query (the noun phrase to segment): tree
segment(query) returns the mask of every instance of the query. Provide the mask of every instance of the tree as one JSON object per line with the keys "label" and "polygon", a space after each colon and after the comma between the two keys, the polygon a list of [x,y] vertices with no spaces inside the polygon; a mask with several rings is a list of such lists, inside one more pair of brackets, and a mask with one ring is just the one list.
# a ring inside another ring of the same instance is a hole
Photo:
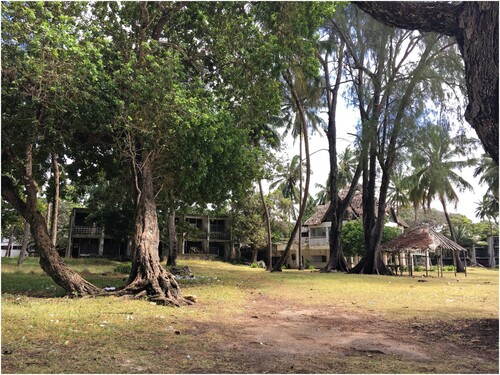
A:
{"label": "tree", "polygon": [[409,206],[410,202],[409,194],[408,181],[405,177],[406,177],[402,169],[402,165],[395,168],[394,172],[391,177],[390,184],[388,188],[388,192],[387,203],[395,208],[396,215],[399,215],[399,207],[405,207]]}
{"label": "tree", "polygon": [[93,46],[81,43],[77,35],[86,35],[86,30],[77,20],[87,8],[85,4],[37,3],[2,3],[2,174],[2,197],[12,205],[29,224],[36,247],[40,254],[40,265],[47,274],[70,295],[100,294],[100,289],[85,280],[62,262],[51,240],[45,219],[38,208],[39,187],[44,184],[47,161],[54,150],[53,138],[67,137],[69,128],[80,120],[82,114],[92,101],[93,74],[95,70],[96,52]]}
{"label": "tree", "polygon": [[344,188],[350,184],[351,184],[354,179],[358,163],[358,156],[356,152],[348,146],[343,151],[338,158],[338,186],[339,190]]}
{"label": "tree", "polygon": [[[424,192],[423,198],[429,208],[432,200],[437,197],[442,206],[452,240],[457,242],[457,239],[450,216],[447,210],[447,202],[458,203],[458,195],[453,186],[458,187],[459,191],[472,190],[472,186],[454,170],[473,165],[471,164],[476,161],[467,159],[463,160],[456,160],[458,158],[467,156],[467,149],[466,144],[472,142],[459,136],[452,138],[447,130],[442,127],[434,126],[430,126],[422,131],[417,142],[419,151],[413,155],[412,163],[414,168],[414,181],[418,182],[417,190]],[[463,272],[465,271],[458,255],[454,253],[458,272]]]}
{"label": "tree", "polygon": [[253,193],[244,200],[234,202],[231,212],[232,220],[232,231],[235,241],[250,247],[252,254],[251,262],[253,263],[257,261],[258,250],[264,248],[265,248],[267,242],[266,237],[266,227],[260,197],[258,193]]}
{"label": "tree", "polygon": [[[350,177],[350,169],[349,160],[350,152],[348,148],[344,151],[342,158],[342,170],[340,173],[337,156],[337,122],[336,115],[338,96],[342,77],[345,45],[345,41],[340,38],[340,42],[335,34],[330,34],[327,46],[324,53],[324,57],[318,54],[318,58],[322,66],[325,84],[325,91],[328,119],[328,123],[327,134],[329,146],[329,165],[330,169],[329,178],[329,188],[328,195],[330,199],[330,206],[328,210],[327,216],[331,218],[331,224],[329,244],[330,256],[327,264],[323,270],[325,272],[338,271],[346,272],[350,269],[345,260],[341,244],[343,218],[355,192],[355,188],[360,177],[361,169],[359,164],[349,182],[342,180]],[[329,60],[332,54],[336,57],[335,82],[331,85],[330,74]],[[339,185],[345,183],[350,186],[346,195],[341,200],[339,197]],[[338,49],[333,53],[331,44],[338,44]]]}
{"label": "tree", "polygon": [[473,176],[476,177],[480,176],[479,182],[488,186],[487,194],[491,194],[498,202],[499,198],[499,172],[498,165],[493,162],[492,158],[487,155],[482,155],[479,161],[479,165],[475,168]]}
{"label": "tree", "polygon": [[389,2],[354,2],[358,7],[367,12],[380,21],[389,25],[408,29],[419,30],[425,32],[435,32],[454,37],[458,45],[463,58],[469,103],[464,116],[476,131],[486,150],[498,165],[498,140],[499,136],[498,127],[499,108],[498,53],[499,40],[498,23],[498,12],[499,6],[497,2],[408,2],[393,1]]}
{"label": "tree", "polygon": [[296,220],[296,215],[295,208],[292,206],[299,201],[299,192],[297,187],[300,177],[300,166],[299,168],[300,155],[294,155],[285,168],[279,166],[277,178],[271,183],[270,188],[272,190],[276,189],[280,190],[284,198],[289,199],[292,203],[292,205],[290,213],[293,220]]}
{"label": "tree", "polygon": [[[432,100],[438,105],[445,103],[443,99],[461,86],[459,81],[454,76],[454,70],[459,64],[453,45],[446,37],[441,37],[434,34],[422,34],[383,27],[377,28],[376,22],[355,13],[347,16],[352,23],[346,26],[335,20],[332,21],[346,44],[349,58],[349,75],[353,81],[352,92],[360,112],[361,124],[360,135],[361,151],[361,160],[363,171],[363,218],[365,227],[366,255],[351,272],[364,273],[393,274],[383,262],[379,248],[383,227],[389,181],[394,165],[402,150],[411,143],[412,130],[421,126],[422,118],[430,113],[425,111],[425,103]],[[453,90],[449,94],[443,87],[445,82],[452,82],[447,86]],[[371,29],[370,34],[361,30]],[[350,7],[346,7],[346,11],[353,11]],[[378,167],[382,176],[378,176]],[[418,57],[413,56],[418,51]]]}

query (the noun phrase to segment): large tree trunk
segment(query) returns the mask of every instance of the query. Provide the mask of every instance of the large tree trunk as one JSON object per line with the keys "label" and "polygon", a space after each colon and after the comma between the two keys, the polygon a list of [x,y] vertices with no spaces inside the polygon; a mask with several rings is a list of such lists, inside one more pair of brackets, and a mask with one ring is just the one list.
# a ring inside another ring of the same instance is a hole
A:
{"label": "large tree trunk", "polygon": [[24,226],[24,230],[21,248],[21,251],[18,258],[17,265],[18,267],[22,267],[27,251],[30,235],[30,227],[29,223],[25,220]]}
{"label": "large tree trunk", "polygon": [[175,209],[171,207],[168,217],[168,228],[169,244],[169,248],[167,260],[167,266],[176,266],[177,254],[177,235],[175,221]]}
{"label": "large tree trunk", "polygon": [[[309,193],[309,189],[311,169],[310,160],[309,146],[306,117],[304,109],[301,104],[299,98],[292,81],[291,73],[287,72],[284,77],[292,93],[292,96],[298,108],[302,126],[302,132],[304,136],[304,144],[306,159],[306,177],[304,189],[304,194],[300,208],[298,217],[288,241],[284,252],[278,261],[273,267],[272,272],[281,272],[283,266],[289,257],[291,246],[297,234],[297,230],[301,230],[302,220],[307,204],[307,200]],[[298,163],[302,163],[301,159]],[[300,258],[299,263],[300,265]]]}
{"label": "large tree trunk", "polygon": [[[40,264],[42,269],[53,279],[55,283],[62,287],[69,296],[80,296],[98,294],[102,292],[102,290],[85,280],[80,275],[69,268],[61,259],[52,243],[48,230],[46,221],[40,211],[37,210],[37,185],[32,174],[32,145],[26,146],[26,158],[24,171],[18,170],[22,173],[26,196],[26,202],[19,196],[17,188],[9,177],[2,175],[2,197],[12,205],[23,217],[30,225],[30,230],[36,247],[40,254]],[[10,153],[8,154],[20,167],[21,163],[17,156]]]}
{"label": "large tree trunk", "polygon": [[56,153],[52,153],[51,155],[53,175],[54,177],[54,193],[52,201],[51,224],[50,229],[51,227],[51,240],[53,245],[56,246],[57,240],[58,219],[59,207],[60,176],[59,169],[59,164],[57,159],[58,157]]}
{"label": "large tree trunk", "polygon": [[[327,265],[321,270],[324,272],[330,272],[335,271],[348,272],[350,268],[345,259],[341,245],[342,231],[342,221],[345,211],[350,203],[353,194],[348,194],[344,202],[340,202],[338,195],[338,169],[337,154],[336,131],[336,114],[338,94],[340,88],[343,64],[345,42],[341,40],[338,52],[338,58],[335,84],[332,89],[330,83],[330,71],[328,61],[328,56],[324,59],[320,56],[319,58],[323,68],[327,93],[328,117],[328,129],[327,134],[329,146],[330,184],[329,191],[330,207],[327,216],[332,218],[331,222],[329,242],[329,259]],[[351,184],[351,191],[357,183],[360,174],[358,171],[357,176]]]}
{"label": "large tree trunk", "polygon": [[376,155],[373,151],[376,146],[372,144],[369,160],[369,167],[364,169],[363,178],[363,221],[364,231],[365,253],[360,262],[349,272],[360,274],[368,274],[393,275],[393,273],[384,263],[380,249],[385,213],[387,187],[389,183],[388,173],[384,171],[380,188],[380,198],[378,204],[378,210],[376,210],[375,199],[376,159]]}
{"label": "large tree trunk", "polygon": [[264,212],[264,216],[266,228],[267,242],[267,247],[268,261],[267,265],[266,270],[271,271],[272,269],[272,236],[270,220],[269,211],[268,206],[266,202],[262,185],[262,181],[259,179],[258,181],[260,198],[263,206]]}
{"label": "large tree trunk", "polygon": [[469,1],[465,2],[408,2],[392,1],[390,2],[354,2],[357,6],[385,24],[408,29],[417,29],[423,31],[432,31],[455,37],[464,60],[465,74],[469,102],[465,115],[466,120],[472,125],[487,151],[498,165],[498,146],[499,132],[498,128],[499,104],[498,69],[499,39],[498,24],[499,6],[498,2]]}
{"label": "large tree trunk", "polygon": [[152,166],[149,153],[143,149],[141,144],[137,138],[133,149],[135,153],[132,163],[135,187],[134,192],[135,207],[134,232],[132,239],[132,267],[126,287],[119,291],[118,295],[131,294],[138,296],[146,296],[151,300],[159,304],[166,305],[179,306],[192,303],[181,296],[180,288],[173,275],[161,265],[158,252],[159,238],[159,231],[154,193]]}
{"label": "large tree trunk", "polygon": [[[98,294],[102,292],[102,290],[85,280],[80,275],[69,268],[62,261],[54,247],[50,238],[45,220],[42,214],[37,210],[35,205],[23,201],[16,193],[16,189],[8,177],[2,175],[2,196],[10,203],[11,203],[30,225],[31,232],[36,247],[40,254],[40,264],[42,269],[60,286],[64,289],[67,295],[74,296],[80,296]],[[34,197],[30,191],[27,201],[33,201]],[[36,190],[33,179],[29,183]],[[31,188],[26,191],[33,190]]]}

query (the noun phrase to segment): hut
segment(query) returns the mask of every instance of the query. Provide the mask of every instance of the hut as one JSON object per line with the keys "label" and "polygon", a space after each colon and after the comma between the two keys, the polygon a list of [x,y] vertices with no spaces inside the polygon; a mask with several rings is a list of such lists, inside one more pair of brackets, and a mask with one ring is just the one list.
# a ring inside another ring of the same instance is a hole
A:
{"label": "hut", "polygon": [[382,252],[391,254],[397,260],[393,266],[397,272],[399,267],[400,274],[402,274],[402,267],[405,262],[408,266],[410,276],[412,274],[414,255],[421,255],[425,256],[426,262],[425,272],[428,277],[429,265],[429,254],[435,254],[437,258],[438,275],[443,276],[443,266],[442,262],[443,254],[443,250],[449,250],[463,254],[465,259],[467,250],[453,241],[429,227],[425,226],[421,226],[413,229],[390,241],[381,245]]}

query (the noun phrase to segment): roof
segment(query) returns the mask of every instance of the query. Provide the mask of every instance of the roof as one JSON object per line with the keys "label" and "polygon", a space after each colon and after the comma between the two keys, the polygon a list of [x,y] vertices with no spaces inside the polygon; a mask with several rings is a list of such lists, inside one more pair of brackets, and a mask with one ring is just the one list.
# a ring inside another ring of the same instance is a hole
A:
{"label": "roof", "polygon": [[423,251],[427,250],[434,252],[438,249],[465,251],[467,250],[465,249],[453,241],[429,227],[425,226],[421,226],[411,230],[392,240],[386,243],[381,245],[381,251],[398,252],[404,251],[409,252]]}
{"label": "roof", "polygon": [[326,213],[329,207],[330,207],[330,203],[326,204],[328,205],[320,205],[316,207],[316,211],[315,212],[304,224],[306,226],[312,226],[321,224]]}
{"label": "roof", "polygon": [[[358,184],[354,193],[350,204],[347,210],[345,219],[350,220],[354,220],[363,216],[362,188]],[[326,221],[331,221],[332,214],[330,210],[330,202],[329,204],[317,206],[315,213],[303,224],[306,226],[314,226]],[[387,210],[394,222],[406,228],[410,226],[398,217],[392,207]],[[347,195],[349,190],[350,189],[346,187],[339,192],[339,198],[344,200]],[[376,201],[376,210],[378,210],[378,201]]]}

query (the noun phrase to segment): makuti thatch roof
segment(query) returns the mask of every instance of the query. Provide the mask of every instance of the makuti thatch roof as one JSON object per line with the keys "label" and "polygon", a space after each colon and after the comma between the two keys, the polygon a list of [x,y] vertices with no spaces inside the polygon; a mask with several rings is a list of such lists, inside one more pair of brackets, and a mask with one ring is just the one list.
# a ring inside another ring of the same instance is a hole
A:
{"label": "makuti thatch roof", "polygon": [[[358,185],[355,191],[350,204],[346,212],[344,219],[347,220],[354,220],[363,217],[362,187]],[[329,204],[317,206],[315,213],[303,224],[306,226],[313,226],[321,224],[323,222],[332,220],[333,213],[330,209],[330,202]],[[388,206],[386,211],[394,222],[404,227],[408,227],[408,224],[398,217],[392,207]],[[345,188],[340,191],[338,195],[340,199],[345,199],[350,188]],[[378,200],[375,200],[376,210],[378,210]]]}
{"label": "makuti thatch roof", "polygon": [[386,243],[381,245],[381,251],[400,252],[413,252],[429,250],[430,252],[434,252],[438,249],[462,251],[467,251],[465,249],[453,241],[429,227],[423,226],[413,229]]}
{"label": "makuti thatch roof", "polygon": [[[362,217],[363,212],[362,197],[361,187],[358,185],[352,199],[351,203],[348,208],[346,214],[348,219],[350,220]],[[331,221],[329,209],[330,207],[330,202],[329,204],[317,206],[315,213],[303,224],[306,226],[311,226],[318,225],[325,221]],[[348,192],[348,188],[345,188],[340,191],[338,195],[340,199],[344,199]]]}

